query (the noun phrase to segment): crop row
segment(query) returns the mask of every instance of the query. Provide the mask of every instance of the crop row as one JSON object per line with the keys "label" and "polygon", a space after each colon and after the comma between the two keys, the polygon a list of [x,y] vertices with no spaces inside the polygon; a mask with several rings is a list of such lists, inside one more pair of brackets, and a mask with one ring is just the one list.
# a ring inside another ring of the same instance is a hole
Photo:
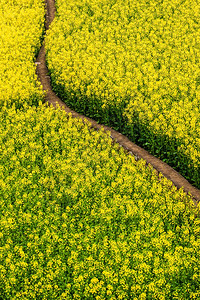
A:
{"label": "crop row", "polygon": [[15,1],[11,0],[0,0],[0,20],[1,18],[0,29],[1,34],[0,41],[0,107],[5,104],[10,107],[14,102],[17,108],[18,107],[22,106],[25,101],[30,105],[38,103],[39,99],[43,99],[44,96],[42,91],[41,84],[38,82],[36,74],[36,68],[34,63],[35,57],[41,45],[41,40],[44,28],[44,15],[45,13],[43,0],[19,0]]}
{"label": "crop row", "polygon": [[190,197],[181,190],[177,191],[170,181],[156,174],[150,167],[146,167],[143,160],[136,162],[134,156],[127,156],[119,145],[113,145],[109,135],[101,131],[95,131],[89,126],[59,110],[48,108],[41,104],[37,107],[28,107],[23,111],[4,107],[0,112],[0,265],[0,295],[1,299],[107,299],[200,299],[200,275],[198,266],[200,261],[199,217]]}
{"label": "crop row", "polygon": [[200,6],[199,1],[166,0],[162,1],[130,0],[106,0],[100,1],[56,0],[57,14],[46,39],[47,57],[48,66],[51,74],[53,88],[65,101],[72,108],[120,131],[153,154],[167,162],[195,185],[200,188],[200,60]]}

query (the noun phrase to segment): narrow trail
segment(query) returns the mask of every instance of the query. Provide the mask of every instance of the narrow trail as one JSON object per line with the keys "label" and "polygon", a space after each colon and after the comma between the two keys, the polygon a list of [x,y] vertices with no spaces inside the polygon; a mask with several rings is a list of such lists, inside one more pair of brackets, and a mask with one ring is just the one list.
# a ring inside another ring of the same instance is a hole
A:
{"label": "narrow trail", "polygon": [[[51,87],[51,82],[50,78],[46,64],[45,51],[45,43],[43,43],[36,61],[37,69],[37,73],[38,77],[41,82],[44,91],[46,91],[46,97],[45,102],[47,102],[49,106],[52,105],[56,108],[57,105],[61,106],[67,113],[71,113],[73,117],[78,118],[83,120],[87,120],[91,123],[91,127],[97,130],[103,127],[105,131],[110,131],[112,139],[123,147],[132,154],[138,159],[142,158],[148,163],[146,164],[151,164],[158,172],[163,174],[167,179],[171,180],[178,189],[182,187],[186,193],[190,193],[192,195],[195,206],[200,200],[200,190],[193,186],[181,175],[171,167],[142,148],[130,141],[127,137],[107,126],[100,124],[93,120],[70,109],[53,91]],[[55,0],[45,0],[46,4],[46,18],[45,27],[47,31],[50,25],[53,20],[55,16],[56,9],[55,8]]]}

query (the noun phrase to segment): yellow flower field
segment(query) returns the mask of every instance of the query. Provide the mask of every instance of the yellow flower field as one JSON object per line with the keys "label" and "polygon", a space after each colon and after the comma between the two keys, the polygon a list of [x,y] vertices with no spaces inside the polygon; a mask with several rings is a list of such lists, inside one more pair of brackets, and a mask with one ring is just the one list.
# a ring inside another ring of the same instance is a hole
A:
{"label": "yellow flower field", "polygon": [[125,154],[124,150],[117,145],[113,146],[111,138],[101,131],[97,132],[77,119],[73,119],[63,111],[45,107],[41,103],[37,108],[25,106],[23,111],[3,107],[0,112],[0,290],[0,299],[18,299],[53,299],[113,299],[200,299],[200,269],[199,208],[195,208],[190,197],[181,190],[177,191],[168,180],[156,174],[150,167],[146,168],[144,160],[136,162],[133,156]]}
{"label": "yellow flower field", "polygon": [[43,99],[44,96],[42,91],[41,84],[38,82],[36,74],[35,57],[41,45],[41,40],[44,28],[44,16],[45,12],[44,7],[44,0],[19,0],[15,1],[11,0],[0,0],[0,17],[1,21],[0,26],[0,50],[1,54],[0,59],[0,107],[5,104],[9,106],[15,103],[16,107],[20,107],[25,102],[29,103],[30,105],[38,103],[38,99]]}
{"label": "yellow flower field", "polygon": [[[180,299],[200,299],[200,204],[195,206],[190,195],[176,189],[169,180],[160,175],[143,160],[136,161],[133,155],[129,155],[102,130],[96,131],[86,124],[61,110],[42,104],[44,95],[36,75],[35,58],[41,45],[44,26],[44,0],[0,0],[0,156],[0,300],[64,300],[77,299],[81,300]],[[71,106],[121,130],[133,139],[152,148],[161,157],[164,151],[166,160],[173,159],[178,168],[197,185],[199,184],[199,93],[198,56],[199,4],[188,0],[181,4],[179,0],[148,1],[140,0],[90,0],[56,0],[57,17],[51,27],[46,40],[48,61],[54,87]],[[183,33],[186,27],[185,48],[181,49]]]}
{"label": "yellow flower field", "polygon": [[200,189],[200,46],[200,2],[196,0],[157,0],[153,1],[141,0],[90,0],[56,0],[57,15],[48,33],[46,41],[48,66],[51,73],[54,90],[74,109],[116,129],[129,136],[132,140],[168,163]]}

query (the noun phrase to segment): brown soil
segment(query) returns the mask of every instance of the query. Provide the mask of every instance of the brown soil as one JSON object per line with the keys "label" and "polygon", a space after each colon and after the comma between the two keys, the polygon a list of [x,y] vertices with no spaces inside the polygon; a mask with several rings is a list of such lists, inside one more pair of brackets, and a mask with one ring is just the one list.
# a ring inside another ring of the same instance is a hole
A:
{"label": "brown soil", "polygon": [[[57,105],[61,106],[67,113],[71,113],[73,117],[79,118],[83,120],[86,119],[91,123],[91,127],[98,130],[103,127],[105,131],[111,131],[111,138],[137,157],[146,160],[147,164],[151,164],[156,170],[164,175],[167,179],[171,180],[178,189],[182,187],[186,193],[190,193],[192,195],[194,203],[197,204],[200,200],[200,190],[191,185],[186,179],[171,167],[162,161],[155,157],[145,150],[132,142],[125,136],[109,127],[104,125],[99,124],[95,121],[70,109],[53,91],[51,87],[51,81],[48,75],[48,70],[46,65],[45,54],[45,45],[43,44],[36,61],[37,65],[37,74],[46,93],[46,102],[56,108]],[[46,0],[46,21],[45,25],[47,30],[50,24],[53,20],[55,15],[55,0]]]}

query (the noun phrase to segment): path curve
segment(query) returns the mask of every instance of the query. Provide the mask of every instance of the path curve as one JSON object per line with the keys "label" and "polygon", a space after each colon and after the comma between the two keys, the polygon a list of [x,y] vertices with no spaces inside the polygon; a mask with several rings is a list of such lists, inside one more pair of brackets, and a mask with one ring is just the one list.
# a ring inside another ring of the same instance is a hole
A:
{"label": "path curve", "polygon": [[[51,87],[51,82],[50,78],[46,64],[45,53],[45,43],[43,43],[36,61],[37,69],[37,74],[40,81],[46,94],[45,102],[47,102],[49,106],[52,105],[56,108],[57,105],[61,106],[67,113],[71,113],[73,117],[79,118],[83,120],[87,120],[91,123],[91,127],[97,130],[103,127],[105,131],[110,131],[111,137],[114,141],[118,143],[131,153],[138,159],[142,158],[155,169],[160,173],[162,173],[167,179],[171,180],[178,189],[182,187],[186,193],[190,193],[196,206],[200,199],[200,190],[193,186],[181,175],[171,167],[142,148],[130,141],[127,137],[107,126],[100,124],[93,120],[70,109],[53,91]],[[56,11],[55,6],[55,0],[45,0],[46,6],[46,16],[45,27],[47,31],[50,25],[53,20],[55,16]]]}

